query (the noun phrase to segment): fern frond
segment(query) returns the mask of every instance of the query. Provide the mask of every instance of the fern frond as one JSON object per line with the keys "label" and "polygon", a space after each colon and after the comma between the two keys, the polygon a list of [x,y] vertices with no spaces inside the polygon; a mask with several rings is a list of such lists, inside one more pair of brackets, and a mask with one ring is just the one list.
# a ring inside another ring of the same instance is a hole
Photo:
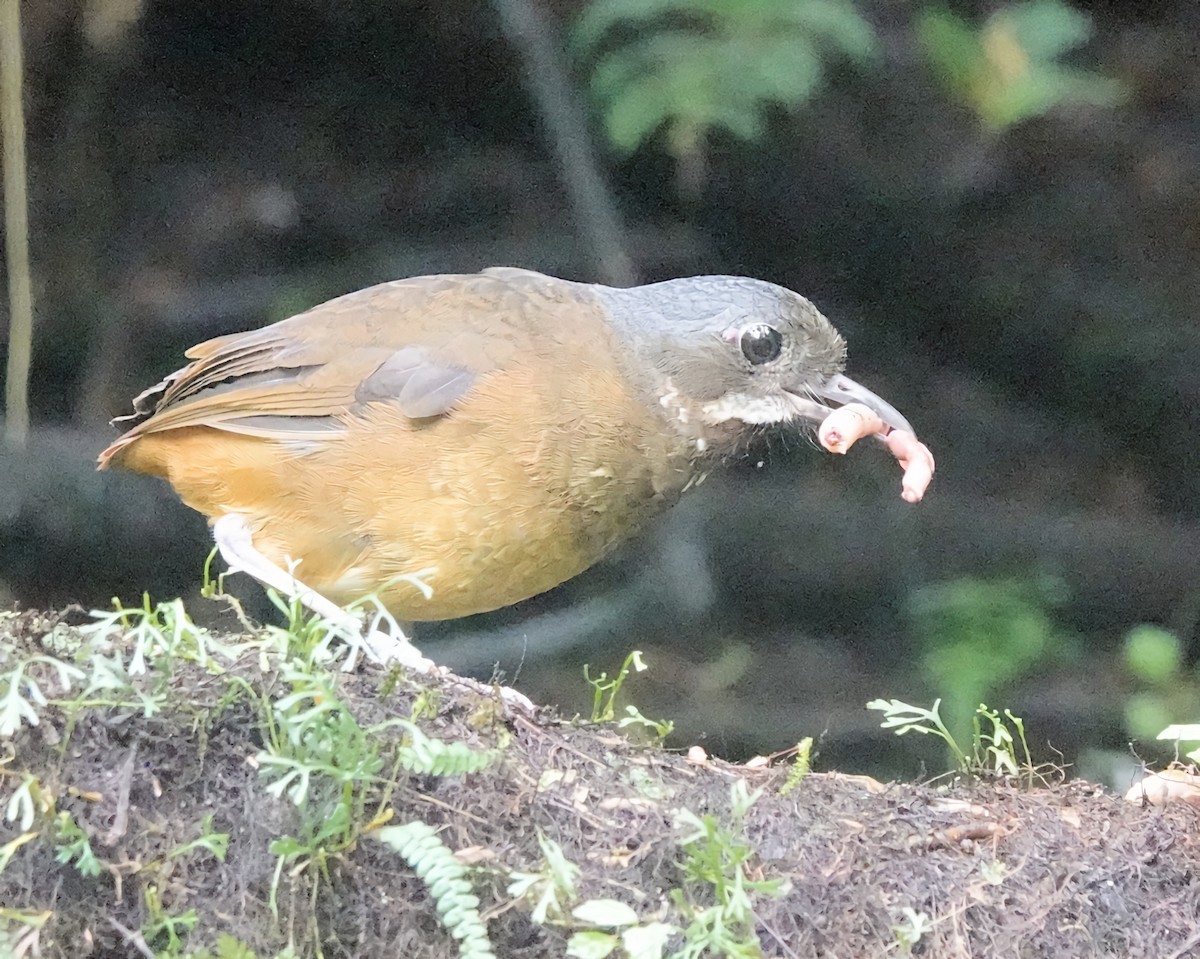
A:
{"label": "fern frond", "polygon": [[455,776],[478,772],[489,767],[498,757],[499,751],[476,749],[461,741],[447,742],[427,735],[414,724],[402,720],[400,724],[406,729],[409,735],[409,742],[400,747],[398,757],[401,766],[410,772],[439,776]]}
{"label": "fern frond", "polygon": [[400,826],[385,827],[378,832],[379,839],[398,854],[426,885],[445,928],[453,938],[460,940],[460,959],[495,959],[486,926],[478,912],[479,900],[472,892],[465,867],[458,862],[449,848],[442,842],[434,828],[422,821],[416,820]]}

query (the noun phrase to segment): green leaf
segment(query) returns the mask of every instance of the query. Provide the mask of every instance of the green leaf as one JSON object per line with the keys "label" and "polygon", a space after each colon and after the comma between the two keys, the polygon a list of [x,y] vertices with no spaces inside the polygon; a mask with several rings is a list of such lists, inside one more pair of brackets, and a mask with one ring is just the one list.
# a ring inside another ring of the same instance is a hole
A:
{"label": "green leaf", "polygon": [[693,5],[685,0],[593,0],[584,7],[584,13],[575,23],[570,35],[570,45],[576,53],[585,53],[595,46],[617,25],[637,26],[660,17],[667,13],[691,10]]}
{"label": "green leaf", "polygon": [[1136,677],[1147,683],[1157,685],[1168,683],[1178,675],[1183,661],[1183,650],[1179,640],[1172,632],[1153,625],[1140,625],[1128,631],[1124,643],[1124,653],[1126,664]]}
{"label": "green leaf", "polygon": [[572,959],[604,959],[612,953],[619,943],[618,938],[614,935],[592,930],[573,933],[568,942],[566,955]]}
{"label": "green leaf", "polygon": [[1123,100],[1125,90],[1116,80],[1057,62],[1059,57],[1086,42],[1092,31],[1091,18],[1058,0],[1034,0],[999,9],[976,30],[960,17],[945,11],[929,11],[918,20],[918,36],[927,58],[954,96],[973,109],[987,125],[999,130],[1069,102],[1109,107]]}
{"label": "green leaf", "polygon": [[668,940],[679,931],[677,926],[659,922],[653,922],[625,930],[621,936],[622,944],[630,959],[662,959]]}
{"label": "green leaf", "polygon": [[626,904],[615,899],[592,899],[584,902],[572,910],[572,915],[581,922],[604,927],[618,927],[636,924],[639,920],[636,911]]}
{"label": "green leaf", "polygon": [[916,34],[927,58],[942,76],[943,81],[952,88],[961,89],[967,86],[983,58],[982,46],[975,31],[961,18],[947,11],[931,10],[921,15],[917,22]]}
{"label": "green leaf", "polygon": [[878,45],[874,29],[869,22],[862,17],[848,0],[776,0],[780,16],[814,36],[829,44],[840,53],[857,62],[865,63],[878,56]]}
{"label": "green leaf", "polygon": [[809,100],[824,78],[826,59],[837,56],[864,63],[875,55],[875,33],[848,0],[658,0],[644,3],[627,0],[593,0],[576,27],[576,40],[581,49],[601,48],[600,39],[619,26],[625,29],[615,46],[597,58],[590,83],[592,93],[601,104],[606,130],[613,145],[630,153],[666,125],[672,128],[671,143],[701,144],[704,133],[721,126],[739,138],[754,139],[761,135],[765,117],[772,108],[794,108]]}
{"label": "green leaf", "polygon": [[1156,736],[1160,740],[1193,741],[1200,741],[1200,724],[1175,724],[1167,727]]}
{"label": "green leaf", "polygon": [[1031,60],[1049,61],[1086,43],[1093,33],[1091,18],[1086,14],[1071,7],[1059,0],[1035,0],[1000,9],[989,18],[988,26],[1009,29]]}

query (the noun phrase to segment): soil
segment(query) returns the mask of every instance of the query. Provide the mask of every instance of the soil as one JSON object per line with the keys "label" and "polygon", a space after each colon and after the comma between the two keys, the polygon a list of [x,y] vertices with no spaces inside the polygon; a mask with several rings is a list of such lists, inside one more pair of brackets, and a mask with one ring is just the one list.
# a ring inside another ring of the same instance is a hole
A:
{"label": "soil", "polygon": [[[750,936],[761,945],[738,956],[851,958],[907,954],[943,957],[1178,957],[1200,955],[1200,811],[1184,803],[1160,807],[1133,804],[1087,782],[966,779],[943,783],[890,783],[816,770],[788,790],[789,760],[758,768],[689,758],[630,738],[614,725],[505,714],[491,697],[444,681],[412,679],[370,665],[328,674],[336,699],[386,761],[349,787],[324,785],[316,774],[302,803],[267,789],[277,779],[262,756],[281,731],[273,705],[297,687],[284,658],[249,646],[207,666],[158,656],[121,696],[64,690],[45,660],[26,667],[50,702],[36,707],[41,721],[0,742],[0,810],[31,776],[37,811],[25,827],[14,804],[0,827],[0,926],[0,956],[93,957],[220,955],[360,957],[450,957],[460,955],[424,884],[393,850],[377,840],[378,826],[424,820],[466,864],[496,956],[508,959],[563,957],[571,934],[585,926],[553,911],[544,925],[532,921],[532,902],[508,895],[513,872],[545,871],[543,838],[554,840],[579,870],[575,900],[617,899],[642,917],[688,927],[681,900],[702,908],[716,900],[686,861],[678,810],[711,817],[751,850],[737,872],[743,881],[783,880],[778,892],[751,892]],[[57,615],[27,613],[0,620],[0,697],[10,691],[11,669],[37,655],[81,663],[90,641]],[[423,734],[499,755],[488,769],[456,776],[408,773],[391,760],[412,736],[405,725],[373,726],[412,717]],[[311,818],[352,793],[353,821],[319,852],[279,860],[279,839],[322,827]],[[86,877],[65,852],[55,821],[67,812],[88,835],[100,874]],[[204,816],[229,839],[223,859],[201,846],[180,850],[201,835]],[[731,812],[731,787],[739,781],[760,793],[741,824]],[[128,665],[132,641],[128,636],[107,654]],[[668,942],[667,955],[684,947],[679,932]],[[172,931],[163,917],[185,917]]]}

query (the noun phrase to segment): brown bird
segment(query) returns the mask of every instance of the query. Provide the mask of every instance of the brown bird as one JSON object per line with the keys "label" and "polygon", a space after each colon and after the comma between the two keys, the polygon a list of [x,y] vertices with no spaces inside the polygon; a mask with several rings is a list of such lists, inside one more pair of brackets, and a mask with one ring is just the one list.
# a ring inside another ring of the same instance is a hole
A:
{"label": "brown bird", "polygon": [[[135,414],[113,422],[133,425],[99,456],[100,469],[114,464],[167,479],[186,503],[210,518],[218,548],[229,563],[339,623],[359,625],[337,606],[374,594],[396,618],[416,621],[452,618],[505,606],[549,589],[588,568],[768,426],[821,422],[835,405],[863,404],[883,422],[878,434],[911,435],[912,427],[892,406],[842,374],[846,350],[840,334],[808,300],[780,286],[744,277],[704,276],[623,289],[566,281],[519,269],[497,268],[473,275],[434,275],[385,283],[343,296],[263,329],[211,339],[187,351],[190,363],[135,399]],[[432,666],[401,638],[388,654],[424,669]]]}

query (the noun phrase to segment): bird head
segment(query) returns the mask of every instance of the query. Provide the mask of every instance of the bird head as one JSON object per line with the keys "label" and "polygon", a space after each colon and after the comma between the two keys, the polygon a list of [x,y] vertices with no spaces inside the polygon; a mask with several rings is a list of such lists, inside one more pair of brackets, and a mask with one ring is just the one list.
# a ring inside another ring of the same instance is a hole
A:
{"label": "bird head", "polygon": [[910,424],[891,404],[845,375],[846,343],[828,319],[808,299],[775,284],[743,277],[701,276],[624,289],[596,287],[621,337],[634,344],[635,367],[668,415],[683,431],[729,447],[760,428],[778,424],[822,422],[835,408],[855,401],[869,407],[891,428],[912,432]]}

